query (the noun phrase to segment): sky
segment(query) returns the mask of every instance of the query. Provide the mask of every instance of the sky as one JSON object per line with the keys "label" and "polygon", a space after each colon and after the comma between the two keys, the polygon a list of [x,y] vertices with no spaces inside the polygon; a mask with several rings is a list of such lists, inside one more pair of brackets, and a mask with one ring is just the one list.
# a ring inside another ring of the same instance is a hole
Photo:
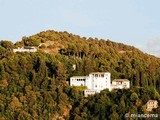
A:
{"label": "sky", "polygon": [[79,35],[83,37],[89,37],[103,39],[109,39],[113,41],[118,42],[137,47],[144,52],[160,57],[160,17],[159,13],[160,9],[160,0],[0,0],[0,40],[9,40],[13,42],[20,41],[23,36],[30,36],[39,32],[48,30],[63,31],[67,31],[71,33]]}

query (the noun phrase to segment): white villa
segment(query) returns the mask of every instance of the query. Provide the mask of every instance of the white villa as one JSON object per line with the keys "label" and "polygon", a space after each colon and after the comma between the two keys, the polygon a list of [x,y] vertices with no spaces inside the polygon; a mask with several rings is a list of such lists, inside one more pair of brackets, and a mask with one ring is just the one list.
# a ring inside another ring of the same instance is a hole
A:
{"label": "white villa", "polygon": [[111,82],[111,73],[107,72],[93,72],[88,75],[90,76],[74,76],[70,78],[70,86],[86,86],[87,88],[88,89],[84,91],[85,98],[86,96],[87,98],[87,96],[92,94],[99,93],[100,91],[105,89],[108,88],[110,92],[113,89],[117,89],[130,88],[130,81],[126,79],[116,79],[112,81],[112,85]]}
{"label": "white villa", "polygon": [[32,46],[25,46],[21,48],[18,47],[18,49],[13,49],[13,52],[37,52],[37,51],[36,47]]}

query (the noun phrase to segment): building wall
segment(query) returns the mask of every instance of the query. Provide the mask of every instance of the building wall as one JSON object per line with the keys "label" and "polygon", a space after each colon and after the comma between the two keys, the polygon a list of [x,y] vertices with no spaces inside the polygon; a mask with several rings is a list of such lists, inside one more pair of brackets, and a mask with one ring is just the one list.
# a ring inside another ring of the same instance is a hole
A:
{"label": "building wall", "polygon": [[130,81],[126,83],[128,89],[129,88],[130,88]]}
{"label": "building wall", "polygon": [[112,81],[112,89],[117,89],[130,88],[130,81],[121,81],[123,82]]}
{"label": "building wall", "polygon": [[106,79],[105,84],[106,87],[104,88],[108,88],[110,92],[111,88],[111,73],[105,73],[105,81]]}
{"label": "building wall", "polygon": [[37,52],[37,49],[33,47],[31,49],[23,48],[13,49],[13,52]]}
{"label": "building wall", "polygon": [[94,90],[84,90],[84,96],[87,97],[90,95],[93,95],[98,91]]}
{"label": "building wall", "polygon": [[95,90],[100,91],[107,88],[110,90],[110,83],[111,85],[110,81],[111,83],[110,77],[110,73],[91,73],[90,75],[89,73],[89,78],[92,80],[89,80],[93,82],[92,83],[90,86],[91,86],[90,89],[94,89]]}
{"label": "building wall", "polygon": [[70,80],[70,86],[86,86],[85,81],[86,81],[86,77],[71,77]]}
{"label": "building wall", "polygon": [[152,102],[147,102],[147,109],[151,109],[152,111],[153,108],[157,108],[158,106],[158,102],[156,101]]}
{"label": "building wall", "polygon": [[[110,86],[111,86],[110,73],[93,73],[89,74],[89,76],[74,76],[70,78],[70,85],[73,86],[73,85],[76,86],[80,86],[84,85],[82,86],[87,86],[88,90],[89,89],[100,91],[107,88],[110,90],[111,89]],[[83,80],[78,80],[81,79]]]}
{"label": "building wall", "polygon": [[93,87],[92,88],[93,84],[93,80],[90,76],[86,78],[85,85],[86,85],[88,89],[92,89]]}
{"label": "building wall", "polygon": [[121,85],[113,85],[112,83],[111,88],[112,89],[123,89],[123,86]]}

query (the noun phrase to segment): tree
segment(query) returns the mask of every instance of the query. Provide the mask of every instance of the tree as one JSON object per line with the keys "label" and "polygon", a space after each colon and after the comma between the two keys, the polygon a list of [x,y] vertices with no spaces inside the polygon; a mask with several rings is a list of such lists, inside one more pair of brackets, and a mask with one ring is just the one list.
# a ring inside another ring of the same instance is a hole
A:
{"label": "tree", "polygon": [[110,120],[118,120],[119,118],[119,116],[117,112],[115,111],[114,110],[110,116],[109,115]]}
{"label": "tree", "polygon": [[5,78],[5,72],[3,64],[0,62],[0,80],[6,79]]}
{"label": "tree", "polygon": [[45,61],[43,61],[45,60],[39,57],[37,63],[37,68],[38,66],[37,70],[36,81],[35,81],[37,86],[41,85],[42,81],[46,78],[48,77],[48,73]]}
{"label": "tree", "polygon": [[67,71],[63,63],[59,63],[57,67],[56,73],[57,75],[57,80],[60,81],[64,81],[68,78],[67,77],[66,73]]}
{"label": "tree", "polygon": [[7,88],[8,87],[8,83],[7,80],[3,79],[5,80],[0,80],[0,87]]}
{"label": "tree", "polygon": [[132,93],[130,97],[131,101],[135,101],[134,102],[138,99],[138,95],[134,92],[135,93]]}
{"label": "tree", "polygon": [[22,38],[22,39],[24,43],[24,45],[29,46],[39,46],[41,42],[40,40],[35,38],[36,37],[29,37],[29,38],[25,36]]}
{"label": "tree", "polygon": [[10,41],[0,41],[0,45],[5,48],[10,50],[14,48],[14,44]]}
{"label": "tree", "polygon": [[0,46],[0,59],[2,59],[5,55],[6,49],[4,47]]}
{"label": "tree", "polygon": [[13,111],[17,110],[16,111],[21,109],[22,105],[22,104],[17,97],[13,96],[12,100],[8,106],[9,110]]}

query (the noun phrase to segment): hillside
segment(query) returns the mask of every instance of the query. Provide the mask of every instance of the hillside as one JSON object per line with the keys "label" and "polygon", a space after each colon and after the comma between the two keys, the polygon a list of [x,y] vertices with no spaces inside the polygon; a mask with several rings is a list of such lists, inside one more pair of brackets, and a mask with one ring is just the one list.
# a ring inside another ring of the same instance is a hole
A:
{"label": "hillside", "polygon": [[[49,30],[27,37],[23,37],[21,41],[14,44],[9,41],[1,41],[0,44],[0,118],[5,119],[47,119],[93,119],[91,118],[100,119],[115,119],[117,118],[124,119],[124,114],[130,111],[135,112],[146,113],[144,106],[149,99],[153,99],[160,100],[160,59],[151,55],[145,54],[136,48],[132,46],[125,45],[121,43],[112,42],[111,40],[106,40],[94,38],[86,38],[66,32],[58,32]],[[105,90],[100,93],[85,99],[81,90],[68,86],[67,82],[72,75],[86,75],[92,72],[96,72],[107,71],[111,72],[112,79],[119,78],[128,78],[131,82],[132,90],[120,90],[109,92]],[[14,53],[13,48],[21,47],[24,46],[37,46],[38,52],[34,53],[26,53],[20,52]],[[73,69],[73,65],[76,65],[76,70]],[[158,109],[153,111],[153,113],[157,113]],[[117,107],[121,106],[122,110]]]}
{"label": "hillside", "polygon": [[69,58],[69,59],[73,59],[74,62],[77,66],[76,74],[79,75],[85,75],[91,72],[96,71],[110,71],[112,74],[112,78],[127,78],[132,81],[132,85],[137,86],[145,87],[146,86],[153,86],[160,90],[159,86],[160,86],[159,76],[160,74],[160,59],[150,55],[146,54],[145,54],[136,48],[132,46],[125,45],[121,43],[116,43],[109,40],[104,40],[102,39],[98,40],[97,38],[93,39],[93,38],[86,39],[85,37],[81,37],[77,35],[70,34],[66,32],[58,32],[49,30],[51,31],[41,32],[35,35],[28,37],[23,37],[22,41],[19,43],[16,43],[17,47],[20,44],[20,45],[39,46],[40,44],[40,50],[42,50],[48,53],[63,55]]}

